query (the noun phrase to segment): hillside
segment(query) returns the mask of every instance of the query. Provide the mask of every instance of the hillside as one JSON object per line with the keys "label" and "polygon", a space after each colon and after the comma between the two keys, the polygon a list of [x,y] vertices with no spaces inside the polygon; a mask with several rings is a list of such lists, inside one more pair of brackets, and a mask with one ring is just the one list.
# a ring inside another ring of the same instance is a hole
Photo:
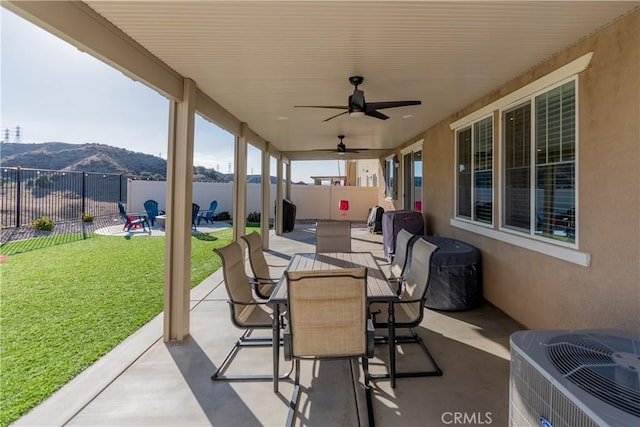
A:
{"label": "hillside", "polygon": [[[3,167],[18,166],[26,168],[124,174],[128,176],[144,179],[156,179],[161,180],[166,178],[166,160],[156,156],[132,151],[102,144],[73,144],[56,142],[26,144],[6,143],[0,144],[0,162]],[[194,166],[194,181],[204,181],[227,182],[227,178],[213,169]]]}

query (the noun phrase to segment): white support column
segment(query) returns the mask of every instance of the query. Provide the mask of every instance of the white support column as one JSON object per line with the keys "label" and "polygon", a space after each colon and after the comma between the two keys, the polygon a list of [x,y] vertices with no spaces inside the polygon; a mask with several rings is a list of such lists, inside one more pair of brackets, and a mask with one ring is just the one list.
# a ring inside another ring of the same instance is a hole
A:
{"label": "white support column", "polygon": [[241,242],[240,236],[244,235],[246,231],[246,208],[247,180],[246,176],[247,168],[247,140],[246,135],[247,127],[246,123],[242,123],[240,136],[235,138],[234,169],[233,194],[233,234],[234,240]]}
{"label": "white support column", "polygon": [[263,248],[265,250],[269,249],[269,235],[270,231],[269,227],[270,197],[270,155],[269,151],[270,143],[266,142],[265,148],[262,152],[261,163],[262,175],[261,184],[262,195],[261,224],[261,233]]}
{"label": "white support column", "polygon": [[283,191],[282,187],[283,171],[283,162],[280,156],[277,161],[277,174],[276,197],[276,228],[276,235],[281,235],[283,232]]}
{"label": "white support column", "polygon": [[184,79],[184,99],[180,102],[171,101],[170,105],[166,201],[167,217],[165,225],[166,235],[165,251],[164,304],[164,330],[163,337],[165,342],[175,340],[181,341],[189,335],[190,266],[191,262],[191,219],[193,160],[195,101],[196,85],[191,79]]}
{"label": "white support column", "polygon": [[290,160],[287,164],[286,177],[286,182],[285,186],[286,192],[285,190],[286,198],[290,200],[291,200],[291,162]]}

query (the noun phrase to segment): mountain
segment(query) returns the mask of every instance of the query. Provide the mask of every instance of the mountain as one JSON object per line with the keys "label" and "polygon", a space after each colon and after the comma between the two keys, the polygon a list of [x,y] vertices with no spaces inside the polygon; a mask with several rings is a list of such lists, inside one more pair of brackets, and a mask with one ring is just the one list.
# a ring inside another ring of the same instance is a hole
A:
{"label": "mountain", "polygon": [[[132,151],[102,144],[73,144],[58,142],[24,144],[20,143],[0,143],[0,164],[5,167],[16,166],[27,168],[124,174],[130,177],[136,177],[142,179],[155,179],[162,180],[166,179],[166,160],[156,156]],[[194,166],[194,181],[203,181],[226,182],[229,180],[217,171],[200,166]]]}

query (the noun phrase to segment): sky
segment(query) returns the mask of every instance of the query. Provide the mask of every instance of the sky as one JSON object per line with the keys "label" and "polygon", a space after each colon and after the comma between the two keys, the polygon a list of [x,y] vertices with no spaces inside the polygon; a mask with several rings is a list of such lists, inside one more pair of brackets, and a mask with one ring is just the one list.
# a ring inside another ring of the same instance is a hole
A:
{"label": "sky", "polygon": [[[10,130],[8,142],[15,142],[18,125],[21,143],[60,142],[80,144],[85,143],[100,143],[167,158],[168,116],[169,100],[141,83],[134,81],[117,70],[87,54],[0,6],[1,57],[0,72],[0,140],[4,140],[6,129]],[[194,138],[194,165],[215,169],[223,173],[233,172],[233,135],[196,115]],[[344,173],[344,164],[333,161],[292,161],[292,180],[311,183],[311,175],[337,175],[339,171]],[[247,173],[259,174],[261,170],[260,151],[249,145]],[[273,160],[271,174],[275,175],[275,164]]]}

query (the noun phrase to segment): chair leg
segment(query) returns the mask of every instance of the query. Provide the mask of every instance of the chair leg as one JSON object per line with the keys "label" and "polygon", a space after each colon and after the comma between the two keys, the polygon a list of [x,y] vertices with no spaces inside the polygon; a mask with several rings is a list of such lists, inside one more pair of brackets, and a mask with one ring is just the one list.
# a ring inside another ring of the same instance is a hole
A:
{"label": "chair leg", "polygon": [[[408,343],[419,344],[427,357],[434,368],[433,370],[402,372],[395,372],[395,377],[398,378],[423,377],[442,376],[443,372],[439,367],[420,336],[416,332],[414,328],[409,328],[410,335],[396,336],[394,340],[398,343]],[[390,379],[390,374],[371,374],[370,378],[375,380],[384,379]],[[382,337],[376,337],[376,343],[388,343],[388,337]]]}
{"label": "chair leg", "polygon": [[[373,412],[372,394],[370,384],[369,362],[367,356],[363,356],[361,360],[362,365],[363,369],[364,379],[364,386],[366,399],[367,411],[368,425],[371,427],[375,427],[375,422]],[[354,391],[357,390],[357,386],[358,382],[356,378],[352,367],[352,372],[354,387]],[[358,401],[356,395],[356,404]],[[360,412],[358,409],[358,416]],[[363,423],[358,423],[361,425]]]}
{"label": "chair leg", "polygon": [[[225,357],[223,361],[211,377],[213,381],[273,381],[273,375],[246,375],[228,376],[220,375],[228,366],[231,360],[237,353],[241,347],[271,347],[273,341],[271,337],[249,337],[248,335],[251,330],[247,328]],[[279,376],[278,379],[288,379],[293,370],[293,363],[291,369],[286,373]]]}
{"label": "chair leg", "polygon": [[289,427],[293,426],[296,411],[300,392],[300,359],[295,359],[295,376],[294,387],[292,397],[289,405],[289,409],[287,418],[286,422],[286,426]]}

